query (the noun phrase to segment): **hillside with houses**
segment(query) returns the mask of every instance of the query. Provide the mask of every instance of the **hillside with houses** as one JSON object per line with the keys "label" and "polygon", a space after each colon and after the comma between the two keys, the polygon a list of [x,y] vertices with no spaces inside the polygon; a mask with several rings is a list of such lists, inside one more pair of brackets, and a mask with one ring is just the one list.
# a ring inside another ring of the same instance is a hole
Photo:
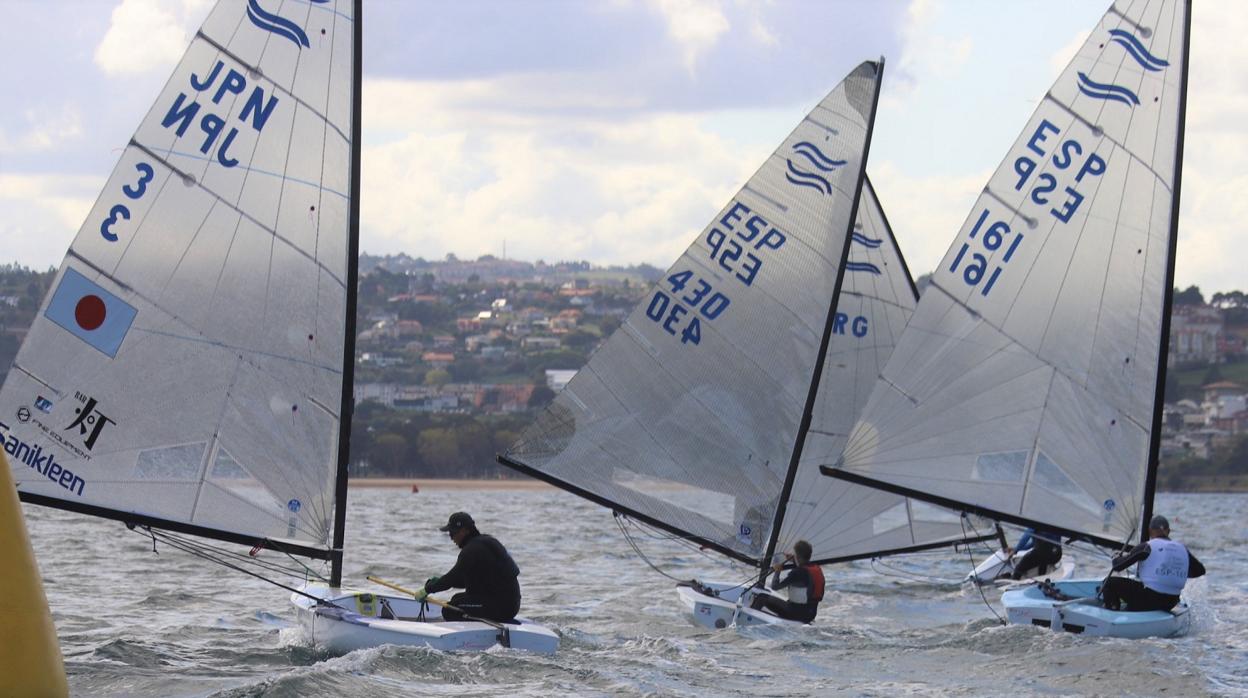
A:
{"label": "hillside with houses", "polygon": [[[508,477],[512,474],[496,465],[493,456],[511,444],[535,414],[567,383],[601,341],[617,328],[662,272],[651,266],[600,268],[585,262],[533,263],[490,257],[431,261],[403,256],[381,257],[362,256],[357,323],[356,411],[352,426],[352,473],[358,476],[415,477]],[[1172,316],[1159,485],[1170,490],[1248,489],[1248,299],[1240,292],[1217,293],[1206,299],[1196,287],[1176,291]],[[7,371],[51,281],[52,273],[0,266],[0,370]]]}

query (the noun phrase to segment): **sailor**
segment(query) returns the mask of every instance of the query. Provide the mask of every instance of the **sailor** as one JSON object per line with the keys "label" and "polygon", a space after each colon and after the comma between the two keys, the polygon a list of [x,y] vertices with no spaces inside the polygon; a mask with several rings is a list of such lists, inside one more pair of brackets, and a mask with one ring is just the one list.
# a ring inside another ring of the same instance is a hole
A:
{"label": "sailor", "polygon": [[1006,548],[1007,559],[1014,551],[1027,552],[1015,565],[1010,578],[1019,580],[1032,574],[1043,574],[1051,568],[1055,568],[1063,556],[1060,533],[1046,529],[1027,528],[1020,538],[1015,549]]}
{"label": "sailor", "polygon": [[472,517],[464,512],[454,512],[439,530],[446,532],[460,549],[456,563],[445,575],[430,577],[416,595],[418,600],[430,594],[454,588],[465,589],[451,598],[450,603],[456,609],[444,608],[442,615],[446,621],[460,621],[468,616],[501,622],[513,620],[520,608],[521,596],[518,582],[519,568],[505,548],[496,538],[479,532]]}
{"label": "sailor", "polygon": [[788,589],[788,601],[764,593],[756,594],[751,602],[751,609],[766,610],[784,619],[808,623],[815,619],[818,605],[824,597],[825,581],[821,567],[810,563],[812,552],[812,545],[803,539],[794,544],[792,551],[784,556],[787,562],[793,564],[790,571],[782,581],[779,574],[784,567],[784,562],[772,566],[773,574],[770,587],[775,590]]}
{"label": "sailor", "polygon": [[1204,566],[1180,543],[1169,539],[1170,527],[1165,516],[1155,515],[1149,522],[1149,541],[1138,545],[1125,555],[1113,559],[1112,568],[1115,573],[1137,563],[1139,580],[1122,577],[1109,577],[1102,591],[1102,599],[1107,609],[1133,611],[1170,610],[1178,603],[1187,579],[1203,576],[1206,572]]}

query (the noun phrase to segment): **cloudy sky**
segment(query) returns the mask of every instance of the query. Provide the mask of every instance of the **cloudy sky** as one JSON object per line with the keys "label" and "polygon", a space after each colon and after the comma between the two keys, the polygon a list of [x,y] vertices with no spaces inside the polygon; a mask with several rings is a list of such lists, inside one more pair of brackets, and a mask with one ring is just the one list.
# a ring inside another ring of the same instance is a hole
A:
{"label": "cloudy sky", "polygon": [[[1093,0],[515,0],[430,2],[366,1],[362,226],[362,250],[435,258],[492,254],[530,260],[587,259],[598,264],[647,262],[666,268],[806,112],[860,61],[885,56],[885,80],[868,169],[914,273],[927,272],[940,260],[978,193],[1057,74],[1109,5]],[[209,9],[208,0],[2,0],[7,27],[0,58],[0,260],[43,268],[58,264],[124,146]],[[1211,291],[1248,288],[1242,257],[1248,213],[1248,44],[1219,38],[1248,36],[1248,10],[1236,0],[1201,0],[1195,10],[1177,282]]]}

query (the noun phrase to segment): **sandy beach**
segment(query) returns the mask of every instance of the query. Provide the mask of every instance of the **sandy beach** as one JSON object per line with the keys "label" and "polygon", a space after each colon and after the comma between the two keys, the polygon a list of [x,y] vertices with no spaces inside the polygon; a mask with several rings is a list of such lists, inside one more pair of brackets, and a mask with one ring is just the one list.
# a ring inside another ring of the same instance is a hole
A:
{"label": "sandy beach", "polygon": [[409,489],[414,486],[422,490],[531,490],[552,489],[551,485],[535,479],[452,479],[404,478],[351,478],[348,485],[352,488],[398,488]]}

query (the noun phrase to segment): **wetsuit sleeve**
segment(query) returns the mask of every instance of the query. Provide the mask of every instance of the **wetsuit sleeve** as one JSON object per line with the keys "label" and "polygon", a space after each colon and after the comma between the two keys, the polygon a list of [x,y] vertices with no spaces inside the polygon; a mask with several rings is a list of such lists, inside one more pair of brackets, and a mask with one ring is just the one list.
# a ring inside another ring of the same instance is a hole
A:
{"label": "wetsuit sleeve", "polygon": [[465,588],[471,571],[480,555],[478,546],[471,543],[460,551],[456,564],[437,581],[432,585],[426,585],[426,591],[430,594],[454,588]]}
{"label": "wetsuit sleeve", "polygon": [[[778,590],[788,587],[809,587],[809,572],[804,568],[798,567],[790,570],[784,579],[777,584],[774,578],[772,588]],[[777,578],[780,573],[776,573]]]}
{"label": "wetsuit sleeve", "polygon": [[1121,556],[1115,557],[1112,564],[1112,569],[1116,572],[1127,568],[1147,558],[1149,554],[1150,549],[1147,543],[1141,543],[1125,555]]}
{"label": "wetsuit sleeve", "polygon": [[1206,570],[1202,563],[1192,555],[1189,550],[1189,563],[1188,578],[1195,578],[1200,577],[1206,574]]}

